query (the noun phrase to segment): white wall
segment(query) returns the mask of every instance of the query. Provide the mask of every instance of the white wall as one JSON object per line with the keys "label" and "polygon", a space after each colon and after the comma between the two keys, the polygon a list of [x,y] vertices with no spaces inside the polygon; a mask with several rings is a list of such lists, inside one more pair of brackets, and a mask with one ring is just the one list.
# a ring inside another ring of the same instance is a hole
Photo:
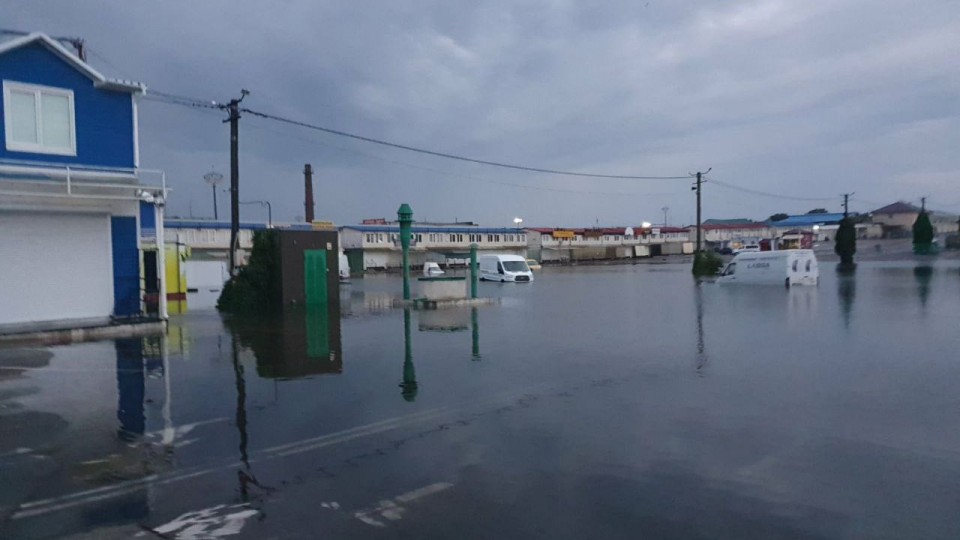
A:
{"label": "white wall", "polygon": [[109,215],[89,213],[24,212],[0,210],[0,324],[10,324],[80,318],[107,317],[112,314],[114,301],[111,239]]}

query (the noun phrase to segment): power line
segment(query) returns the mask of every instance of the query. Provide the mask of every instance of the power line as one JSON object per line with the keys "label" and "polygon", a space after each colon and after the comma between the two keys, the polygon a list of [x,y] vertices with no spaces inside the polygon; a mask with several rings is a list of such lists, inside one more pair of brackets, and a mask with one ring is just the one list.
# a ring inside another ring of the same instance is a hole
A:
{"label": "power line", "polygon": [[[663,180],[686,179],[686,176],[655,176],[619,175],[565,171],[535,167],[510,164],[479,159],[395,143],[388,141],[342,131],[298,120],[283,117],[246,108],[241,108],[240,112],[246,113],[262,118],[331,134],[380,145],[433,156],[491,166],[531,172],[580,177],[615,179]],[[173,104],[200,108],[223,109],[227,106],[211,100],[201,100],[153,90],[154,101],[163,101]]]}
{"label": "power line", "polygon": [[649,176],[617,175],[573,172],[509,164],[473,158],[404,145],[374,138],[354,134],[317,125],[244,108],[240,111],[256,116],[272,120],[362,141],[433,156],[485,165],[524,171],[560,175],[582,177],[616,179],[641,179],[648,180],[687,179],[683,176]]}
{"label": "power line", "polygon": [[714,184],[727,188],[755,195],[781,199],[785,199],[803,201],[813,201],[817,202],[834,201],[836,197],[805,197],[791,196],[756,190],[728,183],[718,180],[710,176],[709,181]]}
{"label": "power line", "polygon": [[408,163],[402,161],[386,158],[369,153],[332,144],[326,142],[294,135],[288,132],[272,129],[256,123],[252,123],[248,125],[253,128],[293,138],[345,152],[357,154],[368,158],[409,168],[428,172],[443,176],[452,176],[474,181],[517,188],[583,195],[591,195],[641,197],[662,197],[676,195],[673,193],[649,193],[609,192],[589,190],[579,190],[520,184],[495,180]]}

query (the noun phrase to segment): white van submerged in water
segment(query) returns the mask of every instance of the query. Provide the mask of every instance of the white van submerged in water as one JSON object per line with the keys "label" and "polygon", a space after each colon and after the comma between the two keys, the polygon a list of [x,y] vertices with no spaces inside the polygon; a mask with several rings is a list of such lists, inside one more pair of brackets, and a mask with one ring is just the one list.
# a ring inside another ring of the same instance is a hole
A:
{"label": "white van submerged in water", "polygon": [[744,252],[736,255],[730,263],[726,265],[717,281],[718,283],[783,285],[788,287],[795,285],[817,285],[819,281],[819,271],[817,261],[813,251],[808,249],[755,252]]}
{"label": "white van submerged in water", "polygon": [[502,254],[498,255],[482,255],[479,259],[479,279],[484,280],[506,282],[532,282],[534,278],[532,272],[528,266],[524,257],[513,255]]}

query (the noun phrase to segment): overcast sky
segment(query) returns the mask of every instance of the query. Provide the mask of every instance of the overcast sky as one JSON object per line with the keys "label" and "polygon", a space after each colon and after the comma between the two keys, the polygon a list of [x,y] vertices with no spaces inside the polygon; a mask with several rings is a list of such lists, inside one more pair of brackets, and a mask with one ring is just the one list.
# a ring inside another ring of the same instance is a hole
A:
{"label": "overcast sky", "polygon": [[[224,102],[248,88],[247,107],[354,133],[443,152],[534,167],[609,174],[678,176],[712,167],[712,179],[768,193],[825,200],[775,199],[708,183],[704,186],[704,217],[762,219],[775,212],[801,213],[819,206],[839,212],[842,192],[856,192],[851,210],[866,211],[899,199],[917,202],[928,195],[930,207],[960,211],[960,5],[955,1],[804,0],[575,2],[571,1],[292,1],[84,2],[37,0],[4,4],[3,27],[83,37],[91,53],[87,60],[106,75],[138,80],[159,91]],[[517,215],[533,226],[630,225],[662,221],[665,206],[671,226],[693,221],[696,203],[688,180],[620,180],[576,178],[508,170],[414,154],[247,116],[240,120],[241,200],[271,200],[275,222],[303,217],[303,163],[313,163],[318,216],[346,225],[370,217],[394,217],[401,201],[411,204],[417,220],[473,220],[489,226],[509,225]],[[140,106],[141,166],[166,170],[173,190],[170,214],[211,217],[213,197],[201,177],[212,168],[229,177],[229,129],[220,112],[146,101]],[[243,220],[266,220],[263,209],[246,205],[240,212]],[[220,219],[228,215],[227,193],[220,193]]]}

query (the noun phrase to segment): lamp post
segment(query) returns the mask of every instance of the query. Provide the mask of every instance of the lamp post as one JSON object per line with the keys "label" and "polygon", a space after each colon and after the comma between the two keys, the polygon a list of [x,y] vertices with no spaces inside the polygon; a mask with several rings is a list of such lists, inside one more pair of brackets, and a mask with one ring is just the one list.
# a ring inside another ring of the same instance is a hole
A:
{"label": "lamp post", "polygon": [[667,215],[668,215],[669,207],[665,206],[661,208],[661,209],[664,214],[664,218],[663,225],[665,228],[668,224],[668,220]]}
{"label": "lamp post", "polygon": [[218,220],[218,214],[216,194],[217,186],[223,179],[223,175],[215,171],[212,171],[205,174],[203,178],[205,182],[211,185],[213,197],[214,220]]}
{"label": "lamp post", "polygon": [[268,223],[267,227],[272,229],[272,209],[271,205],[269,201],[259,200],[252,201],[241,201],[237,204],[245,205],[254,204],[258,204],[262,207],[266,208],[268,212]]}
{"label": "lamp post", "polygon": [[400,207],[397,212],[400,229],[400,237],[402,252],[403,296],[404,300],[410,300],[409,275],[409,264],[408,253],[409,249],[411,228],[413,213],[410,207],[407,203],[403,203]]}

